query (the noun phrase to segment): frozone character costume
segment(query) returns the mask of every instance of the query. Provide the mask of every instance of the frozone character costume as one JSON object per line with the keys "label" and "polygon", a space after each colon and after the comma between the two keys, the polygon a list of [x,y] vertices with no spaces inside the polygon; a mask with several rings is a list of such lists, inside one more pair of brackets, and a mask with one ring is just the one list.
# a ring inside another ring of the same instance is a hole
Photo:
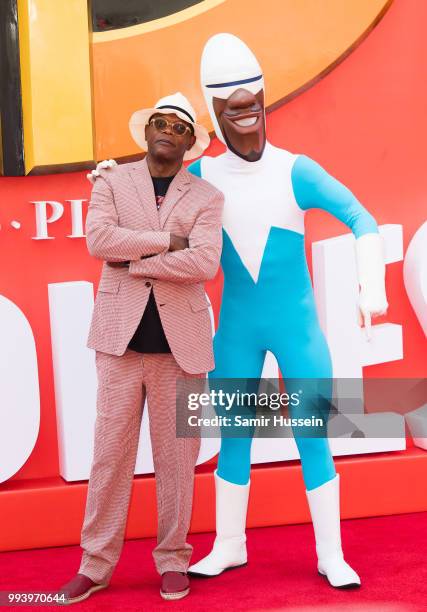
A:
{"label": "frozone character costume", "polygon": [[[360,291],[359,307],[367,325],[371,317],[386,311],[385,270],[382,243],[375,220],[348,189],[307,156],[294,154],[270,144],[265,135],[264,82],[261,67],[251,50],[238,38],[230,34],[218,34],[209,39],[204,49],[201,62],[201,83],[216,135],[227,147],[226,152],[216,157],[204,156],[189,167],[190,171],[208,181],[224,193],[222,268],[224,275],[224,286],[218,327],[214,340],[215,369],[208,374],[210,379],[258,379],[261,375],[267,349],[275,355],[287,386],[295,379],[332,379],[332,367],[329,349],[319,323],[304,247],[304,217],[307,210],[317,207],[326,210],[348,226],[354,234]],[[294,432],[301,462],[307,497],[314,529],[319,572],[335,587],[359,586],[360,578],[343,558],[340,531],[339,482],[326,436],[312,437],[301,436]],[[250,481],[250,465],[251,437],[223,437],[215,476],[216,494],[216,538],[211,553],[190,567],[190,574],[214,576],[229,568],[244,565],[247,560],[245,528]]]}

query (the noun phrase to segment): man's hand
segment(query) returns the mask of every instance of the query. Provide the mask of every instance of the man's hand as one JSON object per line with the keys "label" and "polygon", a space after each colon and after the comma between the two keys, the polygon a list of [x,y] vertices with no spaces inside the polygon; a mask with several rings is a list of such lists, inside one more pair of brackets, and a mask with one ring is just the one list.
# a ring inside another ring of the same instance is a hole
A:
{"label": "man's hand", "polygon": [[172,251],[183,250],[189,247],[188,239],[171,233],[170,236],[170,242],[169,251]]}
{"label": "man's hand", "polygon": [[100,176],[100,174],[99,170],[102,169],[106,169],[111,168],[117,165],[116,161],[112,159],[108,160],[104,160],[99,163],[98,163],[96,168],[86,175],[88,180],[94,185],[96,180],[96,178]]}

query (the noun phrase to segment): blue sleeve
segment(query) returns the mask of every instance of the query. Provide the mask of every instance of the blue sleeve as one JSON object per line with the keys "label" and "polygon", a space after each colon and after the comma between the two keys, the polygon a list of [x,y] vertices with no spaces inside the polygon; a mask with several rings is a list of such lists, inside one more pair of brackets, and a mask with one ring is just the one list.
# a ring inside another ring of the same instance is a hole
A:
{"label": "blue sleeve", "polygon": [[327,211],[348,226],[357,238],[367,233],[378,233],[378,227],[374,218],[362,205],[347,187],[331,176],[316,162],[304,155],[300,155],[295,162],[292,171],[292,185],[296,200],[301,209],[320,208]]}
{"label": "blue sleeve", "polygon": [[201,158],[200,158],[194,162],[187,167],[187,170],[197,177],[201,178]]}

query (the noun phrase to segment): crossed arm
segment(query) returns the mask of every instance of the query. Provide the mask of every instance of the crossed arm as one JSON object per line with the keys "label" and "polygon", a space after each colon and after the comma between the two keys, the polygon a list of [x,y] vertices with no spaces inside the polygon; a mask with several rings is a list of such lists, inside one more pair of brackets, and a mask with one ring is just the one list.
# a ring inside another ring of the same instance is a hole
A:
{"label": "crossed arm", "polygon": [[[93,189],[86,221],[87,247],[91,255],[110,262],[129,262],[129,275],[188,283],[201,282],[214,277],[218,268],[222,245],[222,214],[224,198],[220,192],[215,191],[201,208],[188,238],[188,248],[184,248],[185,239],[180,239],[167,231],[141,231],[120,227],[112,189],[104,177],[98,176]],[[173,241],[179,244],[176,247],[172,246]]]}
{"label": "crossed arm", "polygon": [[114,201],[114,194],[107,180],[99,175],[93,188],[86,221],[87,246],[90,254],[100,259],[117,262],[138,259],[143,256],[151,255],[167,251],[170,245],[170,233],[166,231],[139,231],[118,226],[118,216]]}
{"label": "crossed arm", "polygon": [[135,261],[130,261],[129,274],[133,276],[139,276],[185,283],[192,283],[205,281],[214,277],[218,269],[222,245],[222,214],[224,198],[220,192],[215,192],[204,207],[200,211],[188,237],[188,248],[171,252],[164,252]]}

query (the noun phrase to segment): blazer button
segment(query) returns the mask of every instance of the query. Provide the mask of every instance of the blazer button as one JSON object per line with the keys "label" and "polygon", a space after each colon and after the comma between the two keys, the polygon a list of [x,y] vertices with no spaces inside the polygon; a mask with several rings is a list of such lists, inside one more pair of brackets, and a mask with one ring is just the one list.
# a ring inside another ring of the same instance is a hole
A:
{"label": "blazer button", "polygon": [[145,283],[146,288],[147,287],[151,287],[151,282],[147,281]]}

